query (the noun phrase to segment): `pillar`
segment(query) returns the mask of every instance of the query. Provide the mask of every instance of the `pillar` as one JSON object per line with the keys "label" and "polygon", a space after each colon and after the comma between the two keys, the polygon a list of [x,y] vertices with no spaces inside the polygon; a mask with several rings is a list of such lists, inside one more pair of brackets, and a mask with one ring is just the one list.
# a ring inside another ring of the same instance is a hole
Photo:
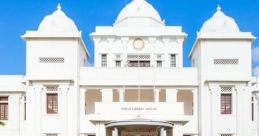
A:
{"label": "pillar", "polygon": [[257,103],[257,107],[256,105],[257,110],[254,115],[257,117],[257,134],[259,134],[259,92],[256,92],[255,95]]}
{"label": "pillar", "polygon": [[125,100],[125,90],[123,89],[119,89],[119,102],[124,102]]}
{"label": "pillar", "polygon": [[237,136],[243,136],[249,133],[251,133],[250,129],[251,113],[251,94],[247,87],[238,87],[236,88],[237,94]]}
{"label": "pillar", "polygon": [[102,94],[102,102],[113,102],[113,90],[111,89],[103,89],[101,90]]}
{"label": "pillar", "polygon": [[216,127],[217,129],[217,116],[218,118],[217,114],[220,113],[220,88],[218,87],[214,87],[216,88],[211,88],[210,92],[211,94],[210,93],[211,97],[211,104],[210,108],[211,120],[211,136],[216,136],[217,134]]}
{"label": "pillar", "polygon": [[178,90],[176,89],[166,89],[166,102],[173,103],[177,102],[177,96]]}
{"label": "pillar", "polygon": [[166,136],[166,132],[164,128],[162,127],[160,130],[160,136]]}
{"label": "pillar", "polygon": [[68,94],[67,94],[69,90],[69,86],[60,86],[58,89],[58,91],[60,95],[58,97],[60,98],[57,100],[61,101],[59,103],[59,107],[60,107],[62,108],[58,110],[60,110],[60,114],[62,119],[62,130],[63,136],[68,136],[67,132],[68,128],[68,119],[67,121],[68,115],[67,116],[68,112],[68,107],[67,109],[68,101]]}
{"label": "pillar", "polygon": [[42,95],[44,90],[45,91],[42,86],[38,86],[34,88],[35,98],[36,98],[34,102],[35,102],[34,113],[34,130],[35,134],[33,135],[41,135],[41,130],[42,126],[41,128],[42,120],[41,120],[42,118],[42,111],[43,111],[42,109],[46,107],[42,107],[44,99],[43,101],[42,97],[43,99]]}
{"label": "pillar", "polygon": [[27,108],[27,115],[28,129],[32,130],[27,132],[28,136],[34,136],[34,131],[33,127],[34,125],[34,108],[35,104],[34,102],[35,98],[34,91],[33,87],[28,85],[30,83],[27,83],[26,90],[26,96],[27,106],[26,104]]}
{"label": "pillar", "polygon": [[84,115],[85,115],[86,111],[85,113],[86,107],[86,95],[87,89],[83,87],[81,87],[80,90],[80,112],[81,116]]}
{"label": "pillar", "polygon": [[195,89],[192,91],[193,95],[193,115],[197,117],[198,117],[198,89]]}
{"label": "pillar", "polygon": [[12,135],[19,135],[20,120],[20,112],[21,114],[20,109],[21,109],[20,106],[20,102],[21,98],[20,94],[14,94],[10,96],[9,95],[8,101],[8,105],[9,109],[8,107],[9,112],[8,119],[10,123],[9,124],[10,128],[12,131]]}
{"label": "pillar", "polygon": [[173,131],[173,136],[183,136],[183,128],[182,124],[174,124]]}
{"label": "pillar", "polygon": [[112,132],[112,136],[119,136],[118,130],[119,129],[115,128],[114,129]]}
{"label": "pillar", "polygon": [[154,89],[154,100],[155,102],[159,102],[159,97],[160,89]]}

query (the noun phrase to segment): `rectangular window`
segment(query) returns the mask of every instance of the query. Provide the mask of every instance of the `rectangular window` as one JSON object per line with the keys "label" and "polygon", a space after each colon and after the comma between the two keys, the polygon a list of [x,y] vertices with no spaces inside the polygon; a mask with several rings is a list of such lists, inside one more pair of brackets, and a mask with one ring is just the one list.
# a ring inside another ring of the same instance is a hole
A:
{"label": "rectangular window", "polygon": [[175,54],[171,54],[170,61],[170,66],[172,67],[176,67],[176,55]]}
{"label": "rectangular window", "polygon": [[0,97],[0,120],[8,120],[8,97]]}
{"label": "rectangular window", "polygon": [[128,61],[128,67],[150,67],[150,61]]}
{"label": "rectangular window", "polygon": [[46,136],[57,136],[57,134],[46,134]]}
{"label": "rectangular window", "polygon": [[121,67],[121,61],[115,61],[116,65],[116,67]]}
{"label": "rectangular window", "polygon": [[221,96],[221,114],[232,114],[232,94],[228,93],[222,93]]}
{"label": "rectangular window", "polygon": [[234,136],[231,134],[221,134],[221,136]]}
{"label": "rectangular window", "polygon": [[157,67],[162,67],[162,61],[157,61]]}
{"label": "rectangular window", "polygon": [[251,113],[252,115],[251,116],[253,122],[254,120],[254,97],[252,97],[251,100]]}
{"label": "rectangular window", "polygon": [[50,114],[57,114],[58,112],[58,94],[56,93],[47,93],[47,113]]}
{"label": "rectangular window", "polygon": [[24,97],[24,120],[26,120],[26,97]]}
{"label": "rectangular window", "polygon": [[107,54],[102,54],[101,57],[101,66],[103,67],[107,67]]}

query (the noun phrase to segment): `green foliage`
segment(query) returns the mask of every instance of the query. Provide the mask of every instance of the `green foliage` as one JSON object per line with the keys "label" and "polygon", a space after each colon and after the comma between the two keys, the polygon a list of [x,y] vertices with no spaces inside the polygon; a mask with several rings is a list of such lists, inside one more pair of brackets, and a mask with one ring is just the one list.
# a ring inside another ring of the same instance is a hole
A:
{"label": "green foliage", "polygon": [[0,126],[4,126],[5,125],[4,122],[0,121]]}

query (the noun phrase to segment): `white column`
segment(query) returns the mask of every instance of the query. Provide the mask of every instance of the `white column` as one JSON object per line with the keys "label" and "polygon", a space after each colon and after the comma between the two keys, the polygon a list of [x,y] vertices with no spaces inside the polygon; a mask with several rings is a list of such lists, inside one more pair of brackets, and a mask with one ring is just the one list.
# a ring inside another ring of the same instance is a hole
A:
{"label": "white column", "polygon": [[216,132],[217,116],[220,111],[219,104],[220,106],[220,92],[219,88],[215,87],[217,88],[211,88],[211,104],[210,108],[211,120],[211,136],[216,136],[217,134]]}
{"label": "white column", "polygon": [[101,90],[102,94],[102,102],[112,102],[113,100],[113,90],[111,89],[103,89]]}
{"label": "white column", "polygon": [[35,103],[34,101],[35,99],[34,90],[32,86],[26,86],[26,96],[27,106],[26,104],[27,108],[27,118],[28,126],[28,130],[32,130],[27,132],[28,136],[35,136],[34,133],[34,115],[35,117],[34,112],[34,107]]}
{"label": "white column", "polygon": [[153,92],[154,96],[154,100],[155,102],[159,102],[159,97],[160,89],[154,89],[154,94]]}
{"label": "white column", "polygon": [[58,89],[60,96],[59,94],[59,99],[57,100],[61,101],[59,103],[59,107],[61,107],[60,111],[61,110],[60,112],[59,110],[62,120],[62,131],[63,135],[61,136],[68,136],[68,131],[67,133],[68,127],[68,119],[67,121],[68,115],[67,116],[68,112],[68,107],[67,109],[68,103],[68,96],[67,94],[69,90],[69,86],[60,86]]}
{"label": "white column", "polygon": [[193,115],[197,117],[198,115],[198,89],[195,89],[192,91],[193,95]]}
{"label": "white column", "polygon": [[86,95],[87,89],[83,87],[81,87],[80,90],[80,112],[81,116],[85,115],[85,109],[86,99]]}
{"label": "white column", "polygon": [[35,113],[34,120],[34,127],[35,135],[41,135],[42,131],[41,129],[42,127],[41,128],[42,120],[42,104],[43,106],[42,100],[43,88],[42,86],[38,86],[34,88],[35,98],[36,98],[35,100],[34,115]]}
{"label": "white column", "polygon": [[99,122],[97,126],[98,128],[97,136],[106,136],[106,129],[104,123]]}
{"label": "white column", "polygon": [[257,92],[255,96],[256,98],[257,104],[256,108],[257,110],[254,115],[255,115],[256,118],[257,116],[257,132],[259,136],[259,92]]}
{"label": "white column", "polygon": [[119,89],[119,102],[124,102],[125,100],[125,90],[123,89]]}
{"label": "white column", "polygon": [[174,124],[173,131],[173,136],[183,136],[183,128],[182,124]]}
{"label": "white column", "polygon": [[162,127],[160,130],[160,136],[166,136],[165,129]]}
{"label": "white column", "polygon": [[166,102],[173,103],[177,102],[177,96],[178,90],[176,89],[166,89]]}
{"label": "white column", "polygon": [[114,130],[112,132],[112,136],[119,136],[118,131],[117,127],[116,129],[115,127]]}
{"label": "white column", "polygon": [[9,110],[9,114],[8,116],[10,124],[9,125],[12,130],[12,134],[14,135],[18,135],[19,133],[19,128],[20,122],[19,124],[20,118],[19,119],[20,115],[20,98],[19,94],[12,94],[14,95],[9,96],[8,101]]}
{"label": "white column", "polygon": [[249,90],[248,91],[246,87],[237,87],[237,136],[243,136],[249,133],[250,133],[250,129],[251,113],[251,94]]}

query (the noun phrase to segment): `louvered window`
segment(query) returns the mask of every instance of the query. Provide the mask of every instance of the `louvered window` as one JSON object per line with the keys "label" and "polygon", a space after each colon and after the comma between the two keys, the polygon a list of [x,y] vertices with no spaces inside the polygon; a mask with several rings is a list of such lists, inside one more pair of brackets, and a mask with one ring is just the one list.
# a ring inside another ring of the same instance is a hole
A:
{"label": "louvered window", "polygon": [[48,114],[57,114],[58,112],[58,91],[57,93],[58,87],[56,86],[49,86],[51,87],[47,87],[46,100],[47,115]]}
{"label": "louvered window", "polygon": [[0,97],[0,120],[8,120],[8,97]]}

